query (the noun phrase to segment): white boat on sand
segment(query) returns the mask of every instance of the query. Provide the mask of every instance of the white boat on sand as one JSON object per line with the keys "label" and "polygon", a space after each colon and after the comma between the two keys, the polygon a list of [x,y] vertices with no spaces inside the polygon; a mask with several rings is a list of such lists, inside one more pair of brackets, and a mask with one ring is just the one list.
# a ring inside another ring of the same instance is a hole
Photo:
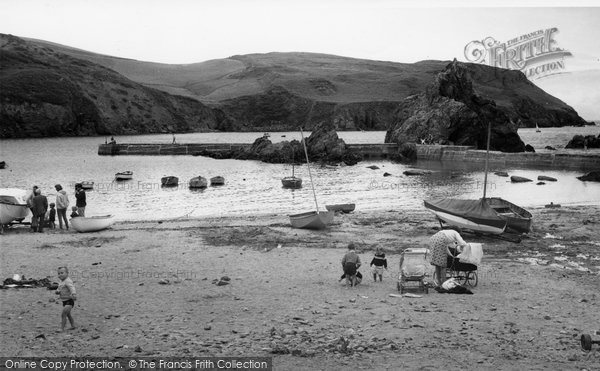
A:
{"label": "white boat on sand", "polygon": [[22,221],[30,212],[25,201],[29,191],[15,188],[4,188],[0,190],[0,224],[5,225],[15,221]]}
{"label": "white boat on sand", "polygon": [[71,218],[70,221],[72,228],[81,233],[88,232],[93,232],[102,230],[106,229],[110,227],[114,221],[112,215],[106,215],[102,216],[82,217]]}

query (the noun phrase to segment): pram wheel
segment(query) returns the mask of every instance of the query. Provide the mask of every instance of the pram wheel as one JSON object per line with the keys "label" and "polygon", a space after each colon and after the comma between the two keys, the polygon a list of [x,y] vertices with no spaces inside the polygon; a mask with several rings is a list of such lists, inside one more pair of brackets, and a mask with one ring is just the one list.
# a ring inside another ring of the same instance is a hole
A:
{"label": "pram wheel", "polygon": [[465,284],[470,286],[472,287],[476,287],[478,283],[478,276],[476,271],[468,271],[470,272],[466,272],[465,280]]}

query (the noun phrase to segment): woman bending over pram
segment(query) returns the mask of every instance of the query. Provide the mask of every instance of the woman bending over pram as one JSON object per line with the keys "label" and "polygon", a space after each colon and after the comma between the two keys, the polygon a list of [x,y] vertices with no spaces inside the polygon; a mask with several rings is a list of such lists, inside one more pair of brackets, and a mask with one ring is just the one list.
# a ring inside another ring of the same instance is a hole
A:
{"label": "woman bending over pram", "polygon": [[430,250],[432,255],[431,262],[435,267],[437,279],[436,286],[440,286],[443,282],[446,276],[446,269],[448,266],[448,257],[453,257],[464,248],[467,244],[460,235],[460,228],[452,226],[438,232],[430,238]]}

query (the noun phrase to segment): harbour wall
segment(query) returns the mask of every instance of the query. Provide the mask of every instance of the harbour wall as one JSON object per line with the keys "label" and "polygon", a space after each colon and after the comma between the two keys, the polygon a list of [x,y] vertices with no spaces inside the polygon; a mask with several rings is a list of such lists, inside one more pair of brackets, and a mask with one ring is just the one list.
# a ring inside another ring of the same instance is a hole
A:
{"label": "harbour wall", "polygon": [[[489,151],[488,162],[496,166],[548,168],[590,170],[600,169],[600,153],[596,152],[584,153],[580,151],[576,153],[568,153],[563,151],[536,153],[529,152],[509,153],[494,151]],[[207,153],[220,153],[251,148],[251,143],[233,143],[229,144],[217,143],[162,144],[161,144],[130,143],[132,144],[99,144],[98,155],[195,155]],[[461,161],[485,163],[486,150],[478,150],[473,147],[463,146],[435,145],[416,145],[418,160]],[[364,160],[386,159],[392,157],[397,151],[399,147],[395,144],[348,144],[349,148],[361,154]]]}

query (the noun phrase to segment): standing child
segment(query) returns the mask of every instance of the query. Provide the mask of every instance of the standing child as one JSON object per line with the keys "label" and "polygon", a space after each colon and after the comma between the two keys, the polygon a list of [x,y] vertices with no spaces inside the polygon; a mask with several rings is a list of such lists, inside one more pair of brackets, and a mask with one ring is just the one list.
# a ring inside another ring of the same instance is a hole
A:
{"label": "standing child", "polygon": [[361,266],[361,262],[360,258],[356,252],[354,243],[350,243],[348,246],[348,252],[344,256],[341,262],[344,272],[346,276],[346,283],[354,287],[357,283],[357,269]]}
{"label": "standing child", "polygon": [[69,275],[67,266],[63,266],[58,268],[58,276],[61,282],[60,282],[56,291],[56,294],[60,295],[59,298],[63,302],[63,306],[61,328],[64,332],[65,329],[67,318],[69,321],[72,329],[76,328],[75,323],[71,315],[71,311],[74,306],[74,302],[76,299],[76,293],[74,285],[72,280],[67,276]]}
{"label": "standing child", "polygon": [[377,279],[378,275],[381,283],[382,281],[383,269],[385,268],[387,271],[387,260],[383,251],[381,247],[377,247],[375,254],[370,264],[371,268],[374,264],[373,273],[373,278],[376,283]]}
{"label": "standing child", "polygon": [[55,229],[55,222],[56,216],[55,203],[50,203],[50,209],[48,212],[48,218],[49,228],[51,229]]}

